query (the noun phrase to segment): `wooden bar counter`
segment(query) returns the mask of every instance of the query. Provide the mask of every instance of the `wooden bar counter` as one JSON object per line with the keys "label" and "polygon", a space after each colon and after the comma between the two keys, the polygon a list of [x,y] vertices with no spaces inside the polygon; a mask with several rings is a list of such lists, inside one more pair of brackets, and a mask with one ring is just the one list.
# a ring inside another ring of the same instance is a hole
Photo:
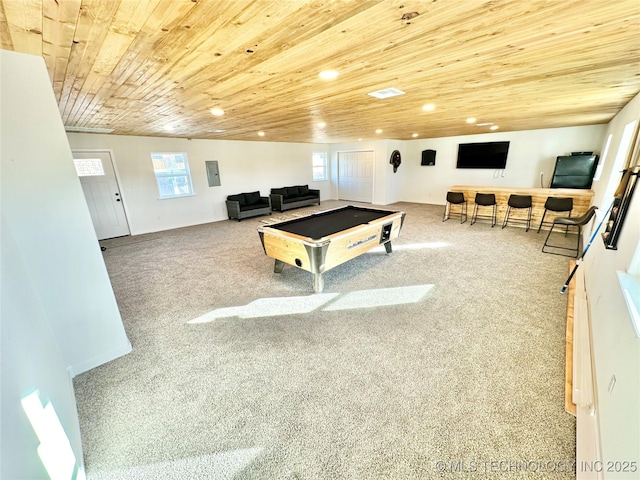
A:
{"label": "wooden bar counter", "polygon": [[[463,192],[468,204],[468,212],[470,220],[474,206],[475,193],[495,193],[497,205],[497,225],[502,225],[506,211],[508,199],[511,194],[532,195],[532,210],[531,229],[537,229],[544,212],[544,206],[548,197],[573,197],[573,209],[570,216],[575,217],[583,215],[591,205],[594,194],[592,189],[538,188],[510,187],[454,185],[448,189],[454,192]],[[526,209],[512,209],[510,219],[521,219],[526,218]],[[544,222],[552,222],[555,216],[567,216],[569,213],[548,211]],[[513,223],[509,222],[509,226],[519,226],[524,227],[525,225],[519,222]],[[488,211],[487,207],[481,208],[480,214],[486,215]],[[542,227],[548,229],[549,224]]]}

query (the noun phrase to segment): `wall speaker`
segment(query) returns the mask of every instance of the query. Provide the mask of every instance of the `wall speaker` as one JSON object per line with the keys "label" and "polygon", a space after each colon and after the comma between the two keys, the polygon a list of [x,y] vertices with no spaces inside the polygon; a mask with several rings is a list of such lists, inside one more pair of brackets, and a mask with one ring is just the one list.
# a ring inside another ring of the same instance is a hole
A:
{"label": "wall speaker", "polygon": [[422,156],[421,165],[424,166],[434,166],[435,164],[436,151],[434,150],[425,150],[423,151],[422,152]]}

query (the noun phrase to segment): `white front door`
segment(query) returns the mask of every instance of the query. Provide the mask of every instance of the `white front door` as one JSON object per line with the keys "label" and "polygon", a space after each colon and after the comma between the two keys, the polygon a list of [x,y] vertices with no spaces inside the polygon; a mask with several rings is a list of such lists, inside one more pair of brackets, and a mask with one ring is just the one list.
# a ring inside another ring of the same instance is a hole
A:
{"label": "white front door", "polygon": [[359,151],[355,152],[338,152],[338,175],[339,199],[357,201],[361,202],[372,203],[373,199],[373,175],[374,155],[374,151]]}
{"label": "white front door", "polygon": [[110,153],[106,151],[74,151],[73,155],[75,164],[89,209],[98,240],[129,235],[130,232]]}

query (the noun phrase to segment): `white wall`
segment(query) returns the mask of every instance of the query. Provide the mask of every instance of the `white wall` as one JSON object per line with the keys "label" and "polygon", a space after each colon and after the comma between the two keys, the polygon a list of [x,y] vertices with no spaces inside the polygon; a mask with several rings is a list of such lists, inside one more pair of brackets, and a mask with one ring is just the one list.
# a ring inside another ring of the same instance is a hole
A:
{"label": "white wall", "polygon": [[[333,174],[332,181],[334,187],[332,191],[334,198],[340,198],[337,186],[338,180],[338,154],[342,152],[365,151],[374,151],[373,196],[372,204],[377,205],[386,205],[404,200],[405,194],[404,189],[406,182],[406,162],[405,151],[407,142],[396,140],[378,140],[374,141],[351,142],[331,145],[331,162]],[[389,160],[393,150],[401,151],[402,163],[395,174]]]}
{"label": "white wall", "polygon": [[[540,187],[540,172],[544,173],[544,188],[549,186],[555,165],[557,156],[570,154],[571,151],[593,151],[599,154],[604,136],[605,125],[587,126],[534,130],[515,132],[504,132],[430,139],[414,140],[405,142],[403,167],[406,167],[403,200],[412,202],[438,204],[444,204],[447,190],[454,185],[474,185],[528,187]],[[510,141],[506,169],[500,170],[456,169],[458,143],[487,142],[491,141]],[[436,166],[421,166],[421,151],[428,149],[436,150]]]}
{"label": "white wall", "polygon": [[[387,149],[385,157],[384,170],[386,174],[386,191],[385,204],[389,204],[401,201],[406,201],[406,186],[410,181],[411,176],[413,173],[413,169],[409,168],[412,160],[407,154],[410,142],[406,142],[395,140],[390,140],[387,145]],[[398,150],[401,154],[402,163],[394,174],[393,170],[393,165],[389,164],[391,155],[394,150]]]}
{"label": "white wall", "polygon": [[[596,125],[550,129],[494,133],[403,141],[395,140],[370,141],[335,144],[331,146],[334,176],[332,182],[337,183],[337,157],[339,152],[365,150],[375,150],[374,187],[374,204],[385,205],[401,201],[435,204],[444,204],[446,193],[452,185],[486,185],[528,187],[541,187],[541,172],[544,187],[549,187],[557,156],[569,154],[573,151],[593,151],[600,154],[606,125]],[[490,141],[510,141],[507,168],[503,170],[456,169],[458,143],[485,142]],[[436,166],[421,166],[421,151],[428,149],[436,150]],[[402,157],[402,164],[394,174],[389,160],[393,150],[400,150]],[[339,195],[334,188],[335,199]]]}
{"label": "white wall", "polygon": [[[104,149],[112,150],[123,201],[132,235],[227,219],[224,200],[228,194],[259,190],[265,196],[271,188],[304,183],[320,190],[322,200],[339,198],[337,158],[340,152],[373,150],[375,159],[373,186],[373,204],[386,205],[401,201],[442,204],[449,187],[455,184],[471,184],[538,187],[540,180],[540,172],[544,172],[545,186],[549,184],[557,156],[580,150],[600,151],[605,125],[489,134],[406,141],[388,140],[353,142],[329,145],[315,144],[208,140],[67,133],[73,150]],[[159,201],[150,155],[154,151],[187,152],[196,196]],[[496,178],[493,170],[461,170],[455,168],[458,142],[511,140],[507,169]],[[311,155],[315,150],[327,152],[330,159],[330,182],[312,182]],[[208,187],[205,166],[206,159],[219,161],[221,187]],[[436,165],[432,167],[420,167],[421,151],[429,148],[437,150]],[[395,149],[402,153],[402,163],[396,174],[388,160]]]}
{"label": "white wall", "polygon": [[338,182],[338,156],[340,152],[373,151],[374,153],[373,188],[373,204],[380,205],[384,205],[391,202],[387,202],[387,184],[388,168],[392,171],[392,167],[389,163],[389,157],[387,156],[389,140],[378,140],[374,141],[351,142],[331,145],[330,163],[331,165],[332,198],[339,199]]}
{"label": "white wall", "polygon": [[[590,313],[597,395],[596,400],[599,417],[603,459],[607,461],[637,461],[640,469],[640,339],[636,337],[616,274],[617,270],[624,271],[628,268],[633,256],[640,244],[640,193],[637,188],[618,241],[617,250],[607,250],[598,235],[586,256],[583,265]],[[601,181],[594,182],[595,202],[601,202],[610,176],[618,183],[620,176],[619,172],[611,172],[611,167],[624,126],[634,120],[640,120],[640,95],[638,95],[608,125],[606,134],[614,134]],[[639,478],[637,472],[625,474],[613,472],[606,474],[605,479]],[[612,392],[607,392],[613,375],[616,379]],[[605,211],[608,206],[600,205]]]}
{"label": "white wall", "polygon": [[[82,453],[70,375],[79,373],[129,352],[131,347],[126,335],[78,178],[43,58],[0,50],[0,150],[1,154],[0,203],[2,222],[1,264],[2,290],[1,320],[2,326],[2,478],[44,478],[36,450],[37,439],[21,408],[21,397],[39,388],[43,402],[50,400],[59,414],[78,461],[82,466]],[[8,445],[13,445],[22,453],[14,455]]]}
{"label": "white wall", "polygon": [[[175,138],[126,136],[68,133],[69,142],[73,149],[109,149],[113,151],[116,172],[131,231],[133,235],[228,219],[225,203],[227,195],[259,190],[263,195],[268,195],[271,188],[305,184],[321,190],[321,200],[332,198],[330,182],[313,182],[311,164],[313,151],[330,153],[327,145],[316,144],[183,139]],[[189,161],[195,196],[173,199],[159,200],[157,186],[150,156],[150,152],[187,152]],[[221,183],[220,187],[209,187],[204,162],[209,160],[218,161]]]}
{"label": "white wall", "polygon": [[73,387],[53,331],[49,322],[50,318],[39,299],[38,288],[30,278],[28,265],[29,261],[23,254],[3,216],[2,221],[1,275],[2,279],[0,294],[2,299],[1,308],[1,376],[2,380],[1,409],[1,437],[2,453],[0,479],[45,479],[49,477],[36,452],[39,441],[21,407],[21,399],[37,389],[42,403],[50,402],[53,406],[69,440],[76,458],[78,468],[83,468],[81,440]]}

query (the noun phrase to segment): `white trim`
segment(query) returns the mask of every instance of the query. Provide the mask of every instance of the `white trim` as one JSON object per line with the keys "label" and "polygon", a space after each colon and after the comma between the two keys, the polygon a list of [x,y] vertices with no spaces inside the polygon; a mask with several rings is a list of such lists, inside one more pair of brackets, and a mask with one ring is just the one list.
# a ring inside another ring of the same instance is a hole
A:
{"label": "white trim", "polygon": [[81,153],[105,153],[109,154],[116,179],[121,200],[125,213],[126,220],[130,235],[133,230],[131,220],[132,217],[129,211],[125,191],[121,186],[121,178],[118,169],[115,154],[113,149],[100,148],[98,149],[72,149],[72,157],[74,152]]}
{"label": "white trim", "polygon": [[[152,164],[153,171],[159,195],[158,200],[172,199],[191,196],[195,196],[195,189],[193,183],[193,177],[189,160],[189,154],[185,151],[153,151],[149,153]],[[175,180],[176,177],[183,176],[175,173],[168,174],[160,173],[155,170],[154,156],[161,156],[165,157],[171,155],[175,157],[179,155],[183,157],[186,165],[186,173],[183,175],[188,179],[189,189],[189,193],[180,194],[162,195],[162,192],[159,181],[160,178],[172,178]]]}
{"label": "white trim", "polygon": [[191,197],[196,196],[196,193],[191,193],[187,194],[172,196],[160,197],[156,198],[159,200],[164,200],[177,199],[187,197]]}
{"label": "white trim", "polygon": [[599,423],[599,414],[597,406],[597,384],[591,327],[591,317],[585,284],[584,275],[576,275],[575,280],[574,308],[573,361],[573,372],[572,400],[576,405],[576,470],[577,478],[581,480],[603,480],[602,463],[602,452]]}
{"label": "white trim", "polygon": [[622,271],[618,271],[616,272],[622,291],[636,336],[640,338],[640,276],[632,275]]}
{"label": "white trim", "polygon": [[[312,151],[312,178],[313,182],[320,182],[329,181],[330,177],[329,166],[329,156],[328,152],[324,151]],[[314,155],[323,155],[324,157],[323,162],[324,178],[318,180],[313,178],[314,174],[313,169],[317,167],[314,164]]]}
{"label": "white trim", "polygon": [[340,153],[360,153],[371,152],[373,155],[372,178],[371,198],[370,202],[362,202],[365,203],[369,203],[374,206],[375,193],[376,181],[376,170],[377,164],[376,149],[354,149],[352,150],[340,150],[336,152],[336,178],[335,176],[336,184],[336,189],[337,199],[340,199]]}
{"label": "white trim", "polygon": [[106,352],[104,352],[80,363],[75,365],[67,366],[67,369],[71,378],[104,364],[129,353],[132,351],[132,344],[127,340],[126,344]]}

